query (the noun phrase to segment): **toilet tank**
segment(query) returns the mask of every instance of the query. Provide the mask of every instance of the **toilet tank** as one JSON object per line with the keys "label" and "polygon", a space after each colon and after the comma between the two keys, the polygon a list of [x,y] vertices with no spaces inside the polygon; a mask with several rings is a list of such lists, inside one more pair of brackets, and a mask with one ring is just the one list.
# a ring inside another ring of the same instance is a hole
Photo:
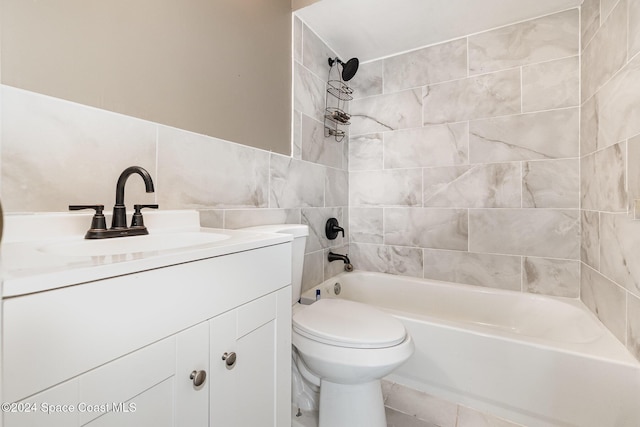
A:
{"label": "toilet tank", "polygon": [[267,233],[278,233],[289,234],[293,236],[292,249],[292,276],[291,280],[292,288],[292,304],[296,303],[300,299],[301,291],[303,266],[304,260],[306,240],[309,233],[307,225],[297,224],[277,224],[273,225],[265,225],[243,228],[242,230]]}

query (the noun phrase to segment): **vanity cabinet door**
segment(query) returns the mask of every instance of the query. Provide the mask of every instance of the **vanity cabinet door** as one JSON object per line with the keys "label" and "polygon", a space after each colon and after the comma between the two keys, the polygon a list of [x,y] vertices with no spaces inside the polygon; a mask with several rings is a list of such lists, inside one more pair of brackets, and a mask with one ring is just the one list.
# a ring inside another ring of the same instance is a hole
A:
{"label": "vanity cabinet door", "polygon": [[176,402],[176,427],[208,427],[209,411],[209,385],[211,381],[209,366],[209,322],[203,322],[180,333],[176,337],[176,374],[175,378]]}
{"label": "vanity cabinet door", "polygon": [[276,352],[277,342],[276,325],[277,303],[276,293],[272,293],[221,315],[210,321],[211,388],[210,395],[210,427],[235,426],[270,427],[276,426]]}

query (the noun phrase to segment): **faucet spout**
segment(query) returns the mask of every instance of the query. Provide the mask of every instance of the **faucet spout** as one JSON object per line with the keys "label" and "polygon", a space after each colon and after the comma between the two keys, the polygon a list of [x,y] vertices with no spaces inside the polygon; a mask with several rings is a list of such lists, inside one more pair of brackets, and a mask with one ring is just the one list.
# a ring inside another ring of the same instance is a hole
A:
{"label": "faucet spout", "polygon": [[125,186],[126,182],[130,175],[136,173],[140,175],[144,181],[145,187],[147,193],[154,193],[154,185],[152,179],[150,175],[144,168],[137,166],[131,166],[124,170],[119,177],[117,182],[116,189],[116,205],[124,205],[124,194]]}
{"label": "faucet spout", "polygon": [[129,176],[135,173],[139,174],[142,178],[145,184],[146,193],[154,193],[154,187],[152,179],[149,173],[144,168],[137,166],[132,166],[125,169],[121,174],[118,179],[116,187],[116,202],[113,211],[112,228],[127,228],[126,219],[126,208],[124,204],[125,192],[125,185]]}
{"label": "faucet spout", "polygon": [[328,260],[329,262],[338,261],[343,261],[344,263],[344,270],[348,272],[352,272],[354,268],[350,261],[348,257],[348,255],[344,255],[338,254],[331,252],[329,252],[328,256]]}
{"label": "faucet spout", "polygon": [[347,255],[343,255],[334,253],[333,252],[329,252],[328,256],[328,260],[329,262],[338,261],[340,260],[344,262],[344,264],[351,264],[351,263]]}

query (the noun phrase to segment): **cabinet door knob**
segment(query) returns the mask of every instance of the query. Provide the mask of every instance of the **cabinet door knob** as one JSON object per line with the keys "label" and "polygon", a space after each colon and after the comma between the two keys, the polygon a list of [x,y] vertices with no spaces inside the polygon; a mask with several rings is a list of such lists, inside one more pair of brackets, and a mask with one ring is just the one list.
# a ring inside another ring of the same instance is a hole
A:
{"label": "cabinet door knob", "polygon": [[234,352],[228,352],[230,353],[225,352],[222,356],[222,360],[225,361],[226,365],[228,369],[232,369],[235,365],[236,361],[236,353]]}
{"label": "cabinet door knob", "polygon": [[194,386],[198,387],[205,383],[206,377],[206,371],[202,370],[198,371],[195,370],[191,373],[190,378],[193,382]]}

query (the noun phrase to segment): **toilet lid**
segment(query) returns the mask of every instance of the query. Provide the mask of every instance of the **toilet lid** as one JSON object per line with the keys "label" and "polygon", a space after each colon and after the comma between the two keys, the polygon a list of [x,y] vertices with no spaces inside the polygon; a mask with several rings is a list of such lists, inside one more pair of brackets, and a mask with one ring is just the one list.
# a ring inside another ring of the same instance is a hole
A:
{"label": "toilet lid", "polygon": [[400,321],[388,314],[368,305],[347,300],[326,298],[318,301],[294,314],[292,321],[294,331],[312,340],[341,347],[362,348],[381,348],[394,346],[404,341],[406,334],[404,326]]}

